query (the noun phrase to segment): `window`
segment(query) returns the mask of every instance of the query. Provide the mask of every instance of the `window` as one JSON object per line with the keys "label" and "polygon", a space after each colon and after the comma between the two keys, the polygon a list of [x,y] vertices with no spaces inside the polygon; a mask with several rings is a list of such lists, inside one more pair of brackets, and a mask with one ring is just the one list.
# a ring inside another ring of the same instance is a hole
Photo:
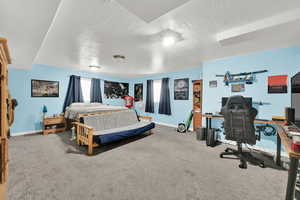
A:
{"label": "window", "polygon": [[80,79],[82,91],[83,97],[84,102],[86,103],[90,103],[90,95],[91,83],[91,79],[87,78],[82,78]]}
{"label": "window", "polygon": [[160,99],[161,92],[161,88],[162,80],[160,79],[158,80],[154,80],[153,83],[154,97],[154,101],[155,103],[159,103]]}

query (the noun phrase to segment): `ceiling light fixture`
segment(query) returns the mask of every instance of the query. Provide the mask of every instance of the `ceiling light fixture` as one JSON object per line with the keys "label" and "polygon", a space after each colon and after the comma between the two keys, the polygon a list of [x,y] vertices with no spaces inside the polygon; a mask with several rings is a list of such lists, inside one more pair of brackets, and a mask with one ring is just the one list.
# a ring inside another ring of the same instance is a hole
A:
{"label": "ceiling light fixture", "polygon": [[172,36],[165,36],[162,41],[163,46],[168,47],[174,45],[176,42],[176,38]]}
{"label": "ceiling light fixture", "polygon": [[178,42],[182,40],[183,40],[183,38],[181,34],[172,30],[168,29],[161,31],[160,34],[162,39],[161,39],[162,41],[162,45],[165,47],[169,47],[174,45]]}
{"label": "ceiling light fixture", "polygon": [[117,55],[113,55],[113,58],[117,60],[124,60],[127,58],[123,55],[115,54]]}
{"label": "ceiling light fixture", "polygon": [[95,65],[90,65],[89,68],[94,71],[96,71],[100,69],[102,67]]}

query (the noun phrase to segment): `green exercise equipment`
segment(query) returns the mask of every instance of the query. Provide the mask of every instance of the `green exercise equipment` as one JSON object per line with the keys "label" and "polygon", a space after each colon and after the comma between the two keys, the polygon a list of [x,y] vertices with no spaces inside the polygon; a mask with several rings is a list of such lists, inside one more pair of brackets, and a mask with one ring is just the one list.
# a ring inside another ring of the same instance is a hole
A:
{"label": "green exercise equipment", "polygon": [[184,133],[188,131],[190,127],[193,117],[194,113],[193,110],[192,110],[189,115],[188,120],[187,119],[186,123],[179,123],[178,125],[177,132],[182,133]]}

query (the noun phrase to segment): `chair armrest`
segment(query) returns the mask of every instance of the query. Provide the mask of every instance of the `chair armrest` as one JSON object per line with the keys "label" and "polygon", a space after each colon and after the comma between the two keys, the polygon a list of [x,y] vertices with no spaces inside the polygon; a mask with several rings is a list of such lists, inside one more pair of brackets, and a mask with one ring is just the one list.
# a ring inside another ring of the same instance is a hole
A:
{"label": "chair armrest", "polygon": [[93,130],[93,128],[85,124],[77,122],[72,122],[72,124],[77,126],[82,127],[86,129]]}
{"label": "chair armrest", "polygon": [[147,120],[152,121],[152,117],[148,116],[139,115],[140,120],[141,118]]}

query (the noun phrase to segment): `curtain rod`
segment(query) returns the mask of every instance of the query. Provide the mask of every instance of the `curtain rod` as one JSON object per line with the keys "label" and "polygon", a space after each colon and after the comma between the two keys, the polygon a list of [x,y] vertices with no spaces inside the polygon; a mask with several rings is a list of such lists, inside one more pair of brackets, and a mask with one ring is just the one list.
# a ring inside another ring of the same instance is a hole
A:
{"label": "curtain rod", "polygon": [[91,78],[103,80],[105,79],[96,78],[92,77],[93,78],[89,77],[82,76],[76,75],[70,75],[67,77],[75,76],[79,76],[80,78],[93,79]]}
{"label": "curtain rod", "polygon": [[[114,80],[110,80],[98,78],[94,78],[95,79],[99,79],[100,80],[112,82],[124,83],[128,83],[130,82],[125,82]],[[90,77],[80,76],[79,76],[81,78],[92,79],[94,79]],[[71,75],[67,76],[70,77],[73,75]],[[74,75],[74,76],[78,76],[79,75]]]}
{"label": "curtain rod", "polygon": [[[112,82],[126,83],[130,83],[128,82],[124,81],[126,82],[116,80],[112,80],[106,79],[97,78],[91,77],[93,78],[89,77],[81,76],[77,75],[73,75],[75,76],[78,76],[82,78],[91,79],[92,79],[92,78],[101,80],[106,81],[106,80]],[[67,76],[70,77],[72,76],[72,75]]]}

